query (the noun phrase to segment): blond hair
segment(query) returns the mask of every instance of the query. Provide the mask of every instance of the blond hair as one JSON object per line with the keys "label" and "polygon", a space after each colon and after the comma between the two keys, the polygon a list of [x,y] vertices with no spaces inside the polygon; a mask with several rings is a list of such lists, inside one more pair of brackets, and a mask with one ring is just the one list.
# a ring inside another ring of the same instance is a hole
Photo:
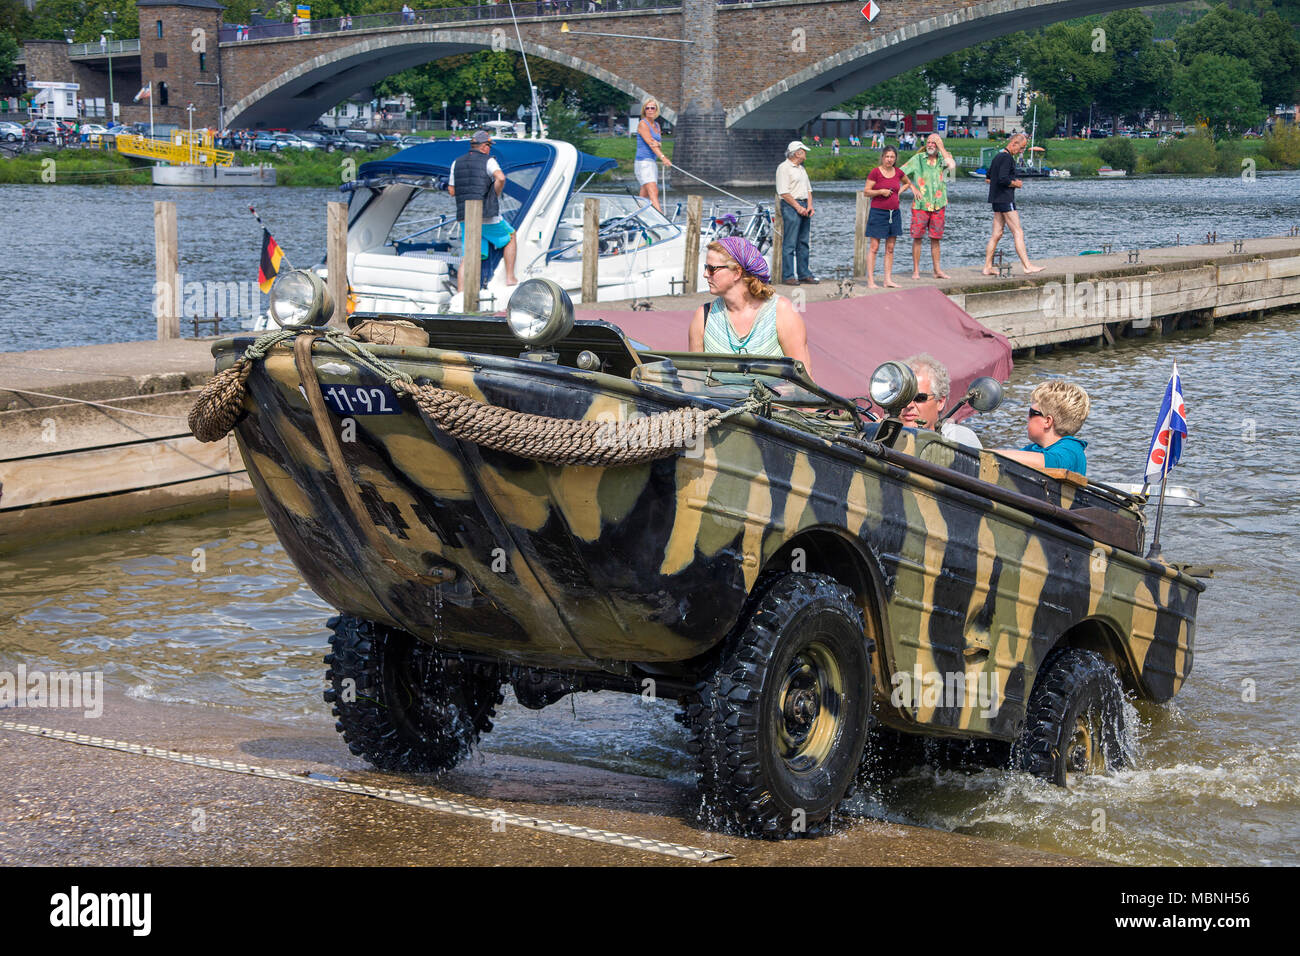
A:
{"label": "blond hair", "polygon": [[648,97],[643,103],[640,114],[642,118],[644,118],[648,107],[653,104],[660,113],[662,109],[660,102],[655,97]]}
{"label": "blond hair", "polygon": [[1061,380],[1051,380],[1040,384],[1033,389],[1030,399],[1031,403],[1036,404],[1042,412],[1053,417],[1053,426],[1057,434],[1064,436],[1073,435],[1081,428],[1090,411],[1090,400],[1085,390],[1080,386]]}
{"label": "blond hair", "polygon": [[724,266],[729,267],[735,267],[746,282],[749,295],[754,298],[763,301],[771,299],[775,293],[775,288],[759,277],[745,271],[740,264],[721,243],[715,241],[709,243],[705,250],[720,254],[725,259]]}

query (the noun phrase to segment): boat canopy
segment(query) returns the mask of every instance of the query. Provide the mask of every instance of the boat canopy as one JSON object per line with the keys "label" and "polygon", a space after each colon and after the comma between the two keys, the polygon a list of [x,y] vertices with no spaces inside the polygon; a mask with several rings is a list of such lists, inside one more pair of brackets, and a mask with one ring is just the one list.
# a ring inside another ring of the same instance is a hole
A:
{"label": "boat canopy", "polygon": [[[364,163],[359,168],[356,180],[339,187],[346,192],[361,187],[377,188],[394,183],[403,183],[429,188],[446,189],[452,164],[468,153],[470,145],[467,141],[443,140],[409,147],[386,159]],[[556,145],[548,141],[499,139],[493,141],[490,155],[498,162],[507,179],[505,193],[520,203],[518,209],[505,215],[516,226],[527,211],[535,194],[546,181],[555,164],[557,152]],[[615,159],[597,157],[577,151],[577,175],[600,173],[616,168]]]}

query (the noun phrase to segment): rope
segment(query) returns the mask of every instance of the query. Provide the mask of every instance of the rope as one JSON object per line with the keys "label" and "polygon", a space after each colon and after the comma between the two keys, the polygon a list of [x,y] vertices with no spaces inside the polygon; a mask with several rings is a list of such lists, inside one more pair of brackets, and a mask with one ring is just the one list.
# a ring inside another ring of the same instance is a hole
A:
{"label": "rope", "polygon": [[49,394],[10,387],[0,386],[0,393],[5,391],[59,400],[63,402],[83,404],[119,412],[170,420],[186,420],[183,416],[164,415],[115,406],[88,400]]}
{"label": "rope", "polygon": [[757,207],[759,204],[744,199],[691,173],[678,165],[674,165],[673,168],[702,184],[716,190],[746,206]]}
{"label": "rope", "polygon": [[0,729],[130,754],[356,795],[507,825],[511,825],[564,836],[702,862],[712,862],[732,858],[730,854],[696,847],[506,812],[406,791],[354,783],[318,773],[304,774],[160,748],[11,721],[0,721]]}
{"label": "rope", "polygon": [[[625,422],[561,419],[527,413],[484,403],[458,392],[427,384],[421,385],[338,330],[326,329],[316,333],[376,373],[393,390],[414,400],[428,426],[461,440],[531,460],[564,465],[611,466],[637,464],[666,457],[695,446],[708,431],[734,415],[756,410],[760,404],[751,398],[724,412],[716,409],[682,408]],[[188,419],[193,433],[201,442],[218,441],[230,431],[242,411],[247,379],[254,361],[297,331],[281,330],[259,338],[235,364],[213,377],[204,388]]]}

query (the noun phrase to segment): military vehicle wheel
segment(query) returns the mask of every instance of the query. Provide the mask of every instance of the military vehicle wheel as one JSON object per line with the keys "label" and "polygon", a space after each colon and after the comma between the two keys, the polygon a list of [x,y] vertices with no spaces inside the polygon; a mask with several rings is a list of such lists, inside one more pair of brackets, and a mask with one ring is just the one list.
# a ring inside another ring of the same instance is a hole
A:
{"label": "military vehicle wheel", "polygon": [[1088,774],[1104,774],[1126,763],[1123,694],[1114,667],[1096,652],[1072,648],[1059,652],[1047,662],[1030,695],[1025,726],[1012,754],[1019,768],[1064,787],[1077,777]]}
{"label": "military vehicle wheel", "polygon": [[445,656],[410,634],[347,615],[330,618],[332,653],[326,656],[328,689],[323,694],[338,719],[336,725],[352,753],[363,757],[380,770],[417,773],[435,773],[451,769],[492,726],[495,705],[503,701],[496,672],[476,672],[470,664]]}
{"label": "military vehicle wheel", "polygon": [[692,729],[691,750],[698,755],[702,807],[707,820],[751,834],[778,837],[802,833],[829,816],[850,788],[863,754],[867,736],[871,686],[870,657],[873,649],[851,592],[826,575],[789,573],[775,580],[755,603],[736,644],[711,677],[700,683],[687,703],[685,721]]}

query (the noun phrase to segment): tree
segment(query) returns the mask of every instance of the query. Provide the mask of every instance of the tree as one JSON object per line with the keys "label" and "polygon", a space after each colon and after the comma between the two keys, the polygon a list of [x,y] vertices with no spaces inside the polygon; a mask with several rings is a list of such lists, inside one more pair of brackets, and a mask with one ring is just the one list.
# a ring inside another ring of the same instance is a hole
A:
{"label": "tree", "polygon": [[556,98],[549,103],[544,112],[544,116],[548,138],[568,142],[575,146],[580,151],[587,151],[589,147],[589,131],[580,112],[564,103],[563,99]]}
{"label": "tree", "polygon": [[0,31],[0,81],[7,81],[13,72],[14,64],[21,50],[17,40],[7,32]]}
{"label": "tree", "polygon": [[1102,111],[1115,117],[1135,118],[1144,111],[1165,107],[1171,94],[1175,61],[1168,47],[1154,44],[1152,21],[1137,10],[1120,10],[1106,17],[1101,24],[1105,39],[1105,55],[1111,59],[1110,75],[1098,85],[1097,104]]}
{"label": "tree", "polygon": [[933,61],[922,68],[925,78],[933,85],[947,85],[959,100],[968,104],[968,114],[973,114],[977,103],[991,103],[1007,86],[1019,70],[1022,41],[1019,35],[1014,34],[966,48]]}
{"label": "tree", "polygon": [[1274,10],[1266,10],[1259,18],[1221,3],[1197,22],[1180,28],[1174,36],[1180,62],[1187,67],[1198,56],[1205,53],[1235,57],[1249,64],[1253,77],[1261,89],[1262,101],[1270,107],[1283,103],[1294,103],[1296,90],[1300,85],[1300,43]]}
{"label": "tree", "polygon": [[95,42],[109,25],[104,15],[107,11],[116,14],[112,24],[115,39],[138,38],[138,15],[135,0],[37,0],[31,25],[31,38],[61,40],[65,38],[64,29],[73,28],[75,42]]}
{"label": "tree", "polygon": [[1254,80],[1248,64],[1238,58],[1202,52],[1187,66],[1176,71],[1171,107],[1186,122],[1206,125],[1217,140],[1223,138],[1235,131],[1242,131],[1261,122],[1267,114],[1261,105],[1259,84]]}
{"label": "tree", "polygon": [[1110,58],[1093,52],[1094,39],[1092,26],[1063,23],[1053,25],[1027,42],[1022,56],[1025,72],[1032,88],[1046,93],[1057,107],[1067,113],[1067,133],[1073,129],[1072,114],[1087,110],[1111,75],[1113,64]]}
{"label": "tree", "polygon": [[1030,129],[1032,123],[1036,122],[1036,139],[1044,140],[1052,136],[1057,126],[1058,119],[1056,108],[1049,97],[1041,93],[1035,93],[1028,101],[1024,115],[1024,125],[1026,130]]}

